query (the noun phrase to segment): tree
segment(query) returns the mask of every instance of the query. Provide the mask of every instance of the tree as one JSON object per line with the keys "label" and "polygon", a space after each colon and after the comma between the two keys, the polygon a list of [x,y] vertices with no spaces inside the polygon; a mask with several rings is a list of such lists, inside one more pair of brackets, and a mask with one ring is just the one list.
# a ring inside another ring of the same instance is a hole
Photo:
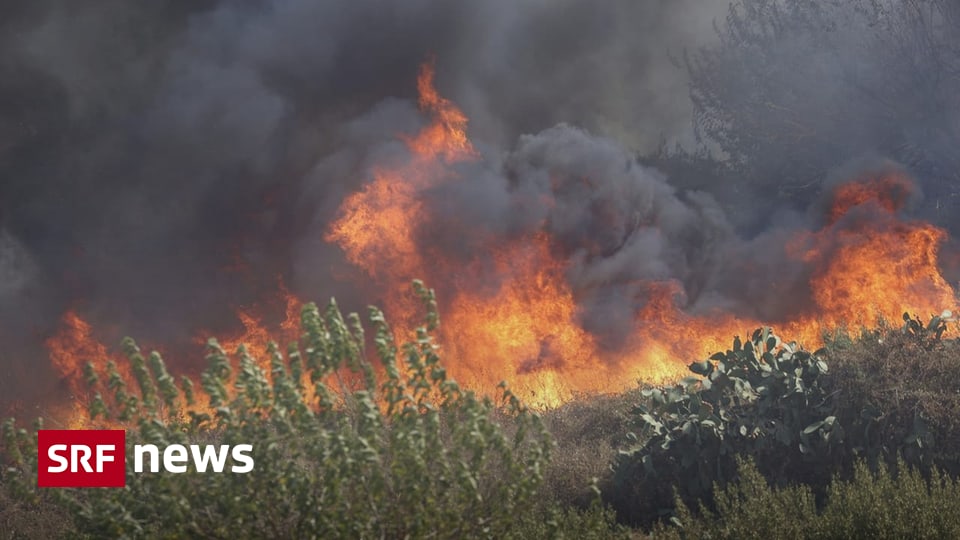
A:
{"label": "tree", "polygon": [[722,199],[730,192],[738,199],[752,196],[764,201],[788,202],[803,208],[814,199],[831,171],[852,160],[872,155],[897,161],[918,178],[925,194],[925,212],[948,227],[952,207],[960,203],[960,108],[960,6],[948,0],[741,0],[732,5],[723,26],[718,25],[719,43],[687,56],[697,140],[722,160],[721,185],[711,189]]}

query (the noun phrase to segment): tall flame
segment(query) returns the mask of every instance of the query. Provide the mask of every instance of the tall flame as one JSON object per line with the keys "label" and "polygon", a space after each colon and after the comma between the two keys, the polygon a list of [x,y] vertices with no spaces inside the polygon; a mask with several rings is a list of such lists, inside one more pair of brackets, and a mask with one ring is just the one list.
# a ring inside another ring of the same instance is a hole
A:
{"label": "tall flame", "polygon": [[[68,429],[84,428],[86,415],[84,409],[90,400],[84,377],[84,366],[89,362],[99,371],[104,370],[111,357],[106,346],[95,337],[91,325],[74,310],[69,310],[62,317],[60,330],[45,342],[52,365],[61,376],[70,394],[70,399],[54,406],[58,408],[53,415],[53,420],[65,423]],[[133,384],[133,379],[127,365],[122,363],[117,363],[117,370],[127,385]]]}
{"label": "tall flame", "polygon": [[[787,320],[759,321],[722,312],[692,314],[683,310],[683,285],[672,280],[638,283],[642,292],[628,339],[614,348],[604,344],[578,322],[577,295],[565,278],[569,263],[558,255],[547,232],[481,241],[486,251],[455,260],[422,240],[426,228],[445,226],[432,214],[425,195],[435,188],[469,180],[459,177],[456,166],[481,159],[467,136],[467,117],[451,102],[436,93],[432,64],[425,64],[418,75],[419,106],[431,121],[415,134],[400,136],[411,156],[398,166],[373,168],[371,179],[362,189],[346,197],[325,235],[384,295],[384,307],[401,337],[407,337],[419,320],[416,305],[405,292],[411,279],[420,278],[441,289],[441,342],[449,371],[462,385],[487,392],[505,378],[516,393],[534,405],[555,406],[582,392],[611,392],[628,388],[641,379],[655,382],[676,379],[686,372],[687,363],[728,347],[733,336],[766,324],[808,347],[820,346],[824,332],[843,325],[875,326],[881,320],[897,320],[904,310],[923,316],[954,307],[955,292],[939,273],[938,253],[947,233],[929,224],[902,220],[897,214],[910,196],[910,179],[896,173],[877,175],[837,187],[825,212],[825,224],[821,230],[798,232],[787,244],[786,254],[809,269],[808,295]],[[109,358],[108,349],[95,339],[92,328],[74,311],[65,314],[60,332],[46,342],[54,366],[68,382],[72,394],[82,396],[82,364],[89,360],[101,367]],[[300,300],[280,282],[275,300],[285,306],[283,322],[276,327],[267,324],[261,307],[249,306],[236,310],[243,329],[219,342],[231,353],[243,342],[267,369],[266,347],[271,338],[292,341],[299,335]]]}
{"label": "tall flame", "polygon": [[[464,384],[478,389],[491,388],[504,378],[529,402],[551,407],[579,392],[618,391],[643,380],[662,380],[680,377],[689,361],[728,347],[731,337],[767,323],[776,323],[778,330],[808,346],[819,346],[824,331],[846,324],[874,326],[882,319],[895,321],[905,309],[920,314],[936,313],[955,304],[954,291],[940,275],[936,255],[946,233],[926,223],[900,221],[895,215],[909,194],[909,180],[892,174],[838,187],[822,231],[797,235],[789,253],[814,269],[809,283],[812,299],[787,321],[757,321],[721,313],[693,316],[677,307],[683,287],[672,281],[646,283],[646,303],[635,315],[635,327],[628,342],[614,351],[604,349],[593,335],[577,324],[574,292],[563,278],[566,263],[551,253],[550,239],[544,232],[499,243],[470,263],[457,265],[417,242],[418,231],[430,216],[422,196],[427,189],[461,180],[451,165],[479,158],[466,135],[467,118],[452,103],[436,94],[431,65],[425,65],[418,76],[419,106],[433,120],[414,136],[404,137],[412,157],[402,167],[374,169],[373,178],[363,189],[347,197],[324,238],[341,246],[348,260],[389,291],[401,290],[413,277],[457,285],[443,289],[451,297],[443,299],[441,337],[452,374]],[[889,215],[870,225],[842,223],[849,210],[871,203]],[[404,325],[416,322],[408,299],[396,294],[387,298],[387,313]]]}
{"label": "tall flame", "polygon": [[[278,290],[274,299],[284,303],[284,319],[276,329],[264,323],[264,317],[259,313],[258,306],[239,307],[235,314],[244,330],[216,338],[220,347],[229,354],[236,352],[242,344],[253,358],[259,362],[259,367],[269,373],[270,367],[267,352],[271,342],[282,344],[294,341],[298,338],[300,330],[300,312],[303,302],[287,288],[282,278],[278,278],[277,283]],[[197,345],[203,345],[213,332],[203,331],[198,333],[194,340]]]}
{"label": "tall flame", "polygon": [[[59,330],[44,342],[52,364],[70,393],[55,406],[54,419],[73,429],[85,427],[88,423],[85,408],[92,400],[84,375],[84,365],[91,364],[96,374],[101,377],[106,373],[107,364],[112,361],[117,372],[128,388],[133,389],[138,387],[128,363],[115,355],[95,336],[93,327],[74,310],[69,310],[62,317]],[[262,370],[270,371],[269,358],[266,352],[271,341],[288,342],[296,340],[300,331],[300,312],[303,302],[288,290],[281,279],[278,284],[277,298],[284,302],[284,319],[276,329],[266,325],[254,307],[238,308],[236,315],[244,329],[218,340],[221,347],[231,355],[243,344]],[[202,358],[202,350],[199,346],[205,344],[209,332],[200,331],[193,342],[198,345],[196,358]],[[207,413],[204,404],[197,404],[193,409]],[[100,424],[115,425],[108,421],[101,421]]]}

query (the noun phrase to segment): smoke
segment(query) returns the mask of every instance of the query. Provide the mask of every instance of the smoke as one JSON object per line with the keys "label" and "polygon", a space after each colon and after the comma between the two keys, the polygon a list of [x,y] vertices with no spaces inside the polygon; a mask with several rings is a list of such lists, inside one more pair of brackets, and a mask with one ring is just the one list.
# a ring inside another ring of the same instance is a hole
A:
{"label": "smoke", "polygon": [[[45,354],[40,346],[66,308],[80,309],[112,344],[124,333],[155,343],[186,341],[198,326],[214,330],[230,324],[232,307],[252,303],[281,276],[310,299],[333,294],[364,298],[335,282],[339,254],[319,234],[345,194],[357,188],[370,164],[402,152],[395,135],[414,130],[423,120],[413,105],[417,65],[435,54],[440,88],[472,118],[471,134],[493,148],[510,146],[522,133],[534,133],[563,121],[628,141],[635,149],[652,148],[662,139],[688,138],[690,106],[684,94],[685,76],[667,57],[702,43],[711,19],[723,10],[723,2],[610,2],[600,6],[581,0],[508,2],[378,1],[348,2],[267,1],[134,3],[116,0],[79,3],[48,0],[3,6],[0,18],[0,264],[4,279],[0,297],[7,365]],[[468,219],[485,222],[491,217],[477,209]],[[571,226],[555,217],[557,231]]]}
{"label": "smoke", "polygon": [[[784,232],[813,222],[799,212],[781,217],[779,228],[749,241],[738,238],[726,215],[709,193],[674,188],[664,175],[637,162],[635,156],[667,143],[691,141],[691,109],[685,72],[673,61],[686,50],[714,42],[711,23],[726,12],[726,1],[670,0],[592,2],[587,0],[452,2],[438,0],[333,2],[279,1],[135,3],[117,0],[78,3],[49,1],[0,8],[0,280],[0,334],[9,348],[0,362],[19,378],[2,389],[7,396],[37,391],[23,374],[65,309],[80,309],[111,345],[126,333],[153,343],[187,343],[199,327],[214,331],[233,325],[233,307],[255,303],[282,278],[297,294],[310,299],[337,295],[346,304],[377,299],[347,276],[353,271],[323,233],[344,197],[370,178],[372,168],[408,160],[408,150],[396,136],[416,131],[426,120],[416,107],[414,79],[420,62],[435,56],[439,91],[464,110],[482,159],[456,166],[462,180],[422,193],[430,211],[417,241],[467,262],[494,241],[546,231],[558,256],[569,262],[566,278],[577,297],[581,324],[613,349],[622,342],[645,295],[644,282],[677,280],[682,286],[684,307],[692,311],[724,307],[756,311],[748,299],[795,292],[804,269],[776,267]],[[734,259],[783,280],[783,290],[745,282]],[[766,303],[767,315],[787,309]],[[772,213],[778,209],[754,208],[745,212]]]}
{"label": "smoke", "polygon": [[[947,54],[960,44],[960,13],[955,2],[945,0],[812,2],[801,0],[738,0],[720,28],[721,42],[689,56],[698,134],[713,143],[729,160],[724,165],[726,190],[713,190],[728,208],[749,199],[750,206],[788,206],[801,211],[821,198],[825,178],[860,156],[878,156],[898,162],[922,185],[925,197],[918,209],[933,223],[957,232],[960,224],[956,219],[960,179],[956,148],[960,141],[960,117],[952,104],[959,91],[956,55]],[[739,229],[757,233],[770,227],[777,212],[738,212],[730,214]],[[702,185],[705,176],[694,170],[688,179],[672,178],[685,185]]]}
{"label": "smoke", "polygon": [[540,191],[536,200],[547,202],[536,212],[529,212],[562,250],[562,259],[571,261],[566,280],[578,292],[584,328],[601,336],[606,345],[615,347],[623,341],[632,327],[639,297],[650,282],[679,280],[693,302],[709,284],[710,272],[732,240],[732,232],[721,210],[708,194],[687,191],[682,198],[659,172],[638,165],[624,149],[612,140],[597,137],[578,129],[560,125],[535,135],[521,137],[516,149],[509,157],[507,168],[515,186],[521,191]]}

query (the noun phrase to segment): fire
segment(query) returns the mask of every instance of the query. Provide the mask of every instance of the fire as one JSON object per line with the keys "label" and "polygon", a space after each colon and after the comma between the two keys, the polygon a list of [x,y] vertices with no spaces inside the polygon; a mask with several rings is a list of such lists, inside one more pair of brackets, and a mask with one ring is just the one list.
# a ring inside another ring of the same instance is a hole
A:
{"label": "fire", "polygon": [[67,377],[71,384],[82,378],[83,365],[87,362],[91,362],[95,364],[105,364],[109,357],[106,347],[92,336],[92,327],[74,311],[70,310],[63,315],[61,332],[47,340],[46,344],[52,364],[63,376]]}
{"label": "fire", "polygon": [[[455,280],[463,286],[453,287],[453,297],[443,302],[441,339],[452,375],[468,387],[491,390],[501,379],[507,379],[515,390],[532,403],[547,406],[557,405],[576,393],[619,390],[641,379],[669,379],[682,372],[684,365],[653,353],[655,348],[645,343],[629,361],[621,361],[602,351],[595,337],[578,325],[574,293],[562,276],[566,266],[550,252],[550,239],[543,233],[492,247],[489,255],[464,266],[445,261],[440,254],[422,251],[415,237],[428,212],[421,200],[423,191],[447,182],[461,181],[450,167],[454,163],[479,159],[466,134],[467,117],[451,103],[438,95],[433,85],[433,69],[428,65],[421,70],[418,85],[421,108],[433,121],[412,137],[405,137],[412,158],[400,169],[374,170],[373,180],[360,191],[345,198],[339,217],[330,227],[325,239],[340,245],[348,260],[391,291],[404,290],[411,279],[424,277],[430,284]],[[388,292],[386,311],[402,325],[417,322],[408,298]],[[488,285],[492,274],[497,285]]]}
{"label": "fire", "polygon": [[[787,319],[762,321],[721,311],[689,313],[682,283],[668,279],[631,284],[633,317],[626,340],[611,346],[582,326],[577,299],[584,291],[574,290],[566,278],[570,265],[547,231],[501,238],[491,233],[471,240],[478,252],[454,257],[425,240],[439,229],[459,231],[462,226],[434,213],[427,197],[437,189],[467,181],[456,170],[483,159],[467,136],[467,116],[435,90],[433,65],[423,65],[418,78],[419,106],[429,121],[418,133],[399,135],[410,155],[398,165],[374,167],[364,188],[346,197],[325,235],[360,272],[364,285],[373,284],[400,339],[409,337],[420,320],[418,305],[408,295],[410,281],[417,278],[438,289],[442,324],[439,337],[449,373],[463,385],[482,392],[491,391],[503,379],[530,404],[549,407],[563,403],[579,393],[614,392],[634,386],[638,381],[667,382],[685,375],[688,363],[729,347],[733,336],[767,324],[807,347],[819,347],[824,332],[844,325],[875,327],[881,320],[896,321],[905,310],[923,317],[955,306],[955,292],[939,272],[939,252],[947,233],[927,223],[903,220],[898,214],[911,195],[912,185],[908,177],[896,172],[883,173],[835,187],[820,230],[799,232],[787,242],[786,255],[806,270],[805,293]],[[243,329],[219,341],[232,354],[242,342],[267,371],[267,344],[272,340],[291,342],[298,338],[301,301],[279,281],[278,291],[265,304],[240,307],[235,313]],[[95,339],[91,327],[75,312],[65,314],[61,331],[46,343],[54,366],[68,382],[73,395],[83,396],[81,366],[88,360],[102,367],[109,359],[108,349]],[[267,307],[283,305],[283,322],[271,326]],[[203,343],[210,332],[198,332],[196,342]],[[583,178],[589,188],[594,180]]]}
{"label": "fire", "polygon": [[408,145],[415,154],[422,159],[442,157],[450,161],[454,161],[476,157],[476,152],[466,134],[467,118],[453,103],[438,95],[434,87],[434,79],[435,71],[432,63],[425,63],[421,67],[417,83],[420,108],[433,114],[434,121],[422,130],[416,137],[407,140]]}
{"label": "fire", "polygon": [[[281,345],[297,339],[300,331],[300,312],[303,302],[288,290],[282,278],[278,278],[278,290],[275,297],[285,304],[284,319],[276,329],[264,323],[263,316],[259,314],[259,306],[242,307],[237,309],[235,315],[243,327],[243,330],[224,337],[216,337],[220,347],[229,354],[234,354],[242,344],[251,356],[258,361],[260,368],[269,372],[270,368],[267,353],[270,342],[277,342]],[[205,345],[212,332],[202,331],[195,336],[194,343],[201,346]]]}
{"label": "fire", "polygon": [[[607,350],[577,322],[576,294],[563,278],[567,263],[551,253],[551,240],[546,233],[490,242],[489,253],[479,253],[469,262],[454,262],[417,240],[424,223],[436,226],[422,196],[429,189],[462,180],[451,165],[480,159],[466,135],[467,117],[434,89],[432,66],[426,65],[418,76],[419,105],[432,121],[413,136],[402,136],[410,151],[410,160],[401,167],[374,169],[372,180],[361,190],[347,197],[324,238],[341,246],[348,260],[387,291],[386,310],[400,325],[416,323],[409,299],[392,291],[403,290],[412,278],[423,278],[448,296],[441,299],[441,340],[452,375],[470,388],[491,389],[503,378],[530,403],[553,407],[580,392],[620,391],[640,380],[663,381],[681,377],[690,361],[730,347],[731,337],[771,323],[784,335],[812,348],[821,345],[823,332],[846,324],[874,326],[881,320],[896,321],[904,310],[925,316],[953,306],[955,293],[940,275],[936,256],[946,233],[925,223],[900,221],[896,214],[908,197],[912,188],[908,178],[893,173],[837,187],[827,212],[827,225],[820,231],[798,234],[787,252],[810,268],[809,298],[788,321],[761,321],[720,313],[692,315],[683,311],[682,285],[671,281],[643,283],[646,295],[636,313],[631,338],[616,350]],[[857,207],[881,215],[865,222],[845,223],[844,217]]]}
{"label": "fire", "polygon": [[427,265],[416,243],[417,221],[413,218],[426,210],[418,196],[421,191],[453,177],[446,167],[448,163],[476,159],[476,153],[465,133],[467,118],[453,104],[438,95],[433,87],[434,70],[431,64],[424,64],[417,82],[420,93],[420,106],[432,114],[434,121],[413,137],[403,137],[414,157],[404,169],[397,171],[382,169],[374,171],[374,178],[363,190],[348,197],[341,207],[342,217],[333,225],[325,238],[342,246],[350,261],[375,279],[383,278],[392,281],[398,278],[406,282],[422,275]]}
{"label": "fire", "polygon": [[901,173],[891,171],[881,176],[869,178],[841,185],[834,190],[830,207],[827,213],[828,224],[835,223],[853,208],[871,202],[875,203],[888,212],[892,213],[902,209],[913,190],[910,180]]}
{"label": "fire", "polygon": [[587,363],[597,349],[593,337],[576,324],[576,308],[572,292],[562,279],[561,267],[551,260],[546,236],[530,238],[530,243],[516,243],[494,256],[494,273],[509,276],[493,295],[467,290],[455,297],[445,311],[442,337],[455,377],[474,388],[491,388],[508,374],[515,374],[512,383],[527,390],[533,400],[548,403],[561,390],[562,382],[554,378],[553,373],[562,369],[567,376],[578,376],[584,383],[579,390],[601,390],[599,373]]}
{"label": "fire", "polygon": [[793,330],[812,343],[818,342],[815,331],[818,327],[832,328],[846,324],[856,324],[868,327],[876,326],[881,320],[896,321],[904,311],[925,317],[953,307],[956,301],[955,291],[943,278],[939,270],[938,252],[947,235],[944,231],[925,223],[900,221],[891,212],[880,222],[873,222],[868,230],[858,225],[853,229],[835,231],[829,227],[812,235],[808,240],[814,245],[802,255],[804,260],[814,264],[818,271],[809,280],[818,318]]}
{"label": "fire", "polygon": [[[58,410],[53,414],[54,420],[63,419],[69,429],[83,428],[85,415],[83,410],[90,400],[84,378],[84,367],[89,361],[99,373],[103,373],[111,357],[106,346],[94,336],[92,327],[73,310],[69,310],[62,317],[60,331],[48,339],[45,343],[52,364],[67,386],[71,399],[67,402],[68,411]],[[117,362],[117,368],[127,385],[131,385],[133,380],[127,364]]]}
{"label": "fire", "polygon": [[[66,408],[55,411],[54,420],[62,418],[70,429],[85,427],[87,415],[84,409],[92,400],[84,376],[84,366],[89,362],[99,377],[104,378],[108,362],[112,361],[127,387],[131,389],[138,388],[128,362],[119,355],[111,354],[108,348],[95,337],[93,327],[73,309],[63,315],[59,330],[45,342],[52,365],[66,385],[70,395],[57,407]],[[264,371],[270,372],[269,359],[267,352],[270,341],[295,341],[300,334],[300,313],[303,302],[287,289],[283,281],[279,280],[277,297],[285,303],[284,317],[277,332],[265,324],[255,308],[239,308],[235,314],[243,326],[242,331],[218,340],[221,347],[231,355],[243,344]],[[206,332],[198,332],[193,344],[198,345],[196,359],[202,359],[202,347],[206,342]],[[204,404],[198,404],[199,410],[204,410]]]}

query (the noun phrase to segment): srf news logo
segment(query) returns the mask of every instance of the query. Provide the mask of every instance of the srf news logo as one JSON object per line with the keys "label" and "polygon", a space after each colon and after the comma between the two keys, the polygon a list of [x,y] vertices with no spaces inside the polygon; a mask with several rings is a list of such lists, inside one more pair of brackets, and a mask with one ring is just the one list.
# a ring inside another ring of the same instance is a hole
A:
{"label": "srf news logo", "polygon": [[[124,430],[38,430],[38,487],[124,487],[126,483],[126,439]],[[189,470],[187,463],[192,462],[197,472],[205,473],[209,469],[217,474],[225,470],[229,455],[234,463],[229,470],[234,473],[247,473],[253,470],[254,462],[251,456],[252,446],[248,444],[230,445],[192,445],[188,447],[176,444],[165,447],[162,451],[155,445],[138,445],[134,447],[134,472],[143,473],[145,461],[149,460],[150,472],[159,472],[162,463],[164,471],[172,473],[183,473]]]}

